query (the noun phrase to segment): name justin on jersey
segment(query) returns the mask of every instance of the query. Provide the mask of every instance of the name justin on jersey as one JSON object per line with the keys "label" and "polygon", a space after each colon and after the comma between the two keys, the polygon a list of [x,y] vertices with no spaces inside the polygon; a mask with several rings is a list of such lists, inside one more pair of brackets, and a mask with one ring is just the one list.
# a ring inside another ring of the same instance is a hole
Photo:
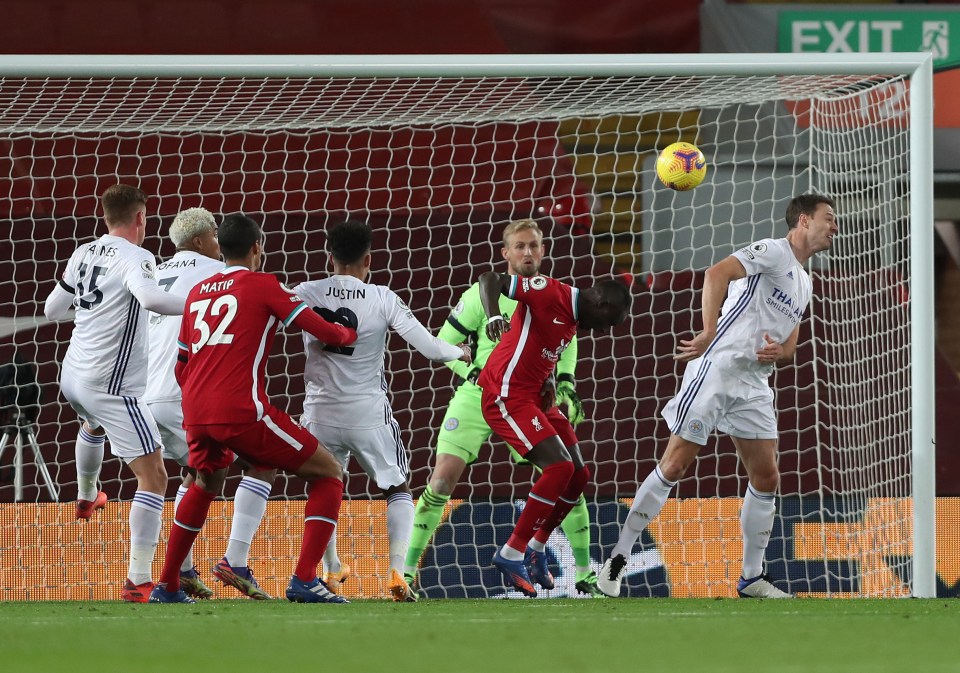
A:
{"label": "name justin on jersey", "polygon": [[361,299],[365,299],[365,288],[352,289],[329,286],[325,296],[334,298],[340,300]]}
{"label": "name justin on jersey", "polygon": [[794,307],[792,298],[785,292],[775,287],[771,295],[766,299],[766,303],[781,313],[790,317],[794,323],[798,323],[802,319],[803,313],[803,307]]}

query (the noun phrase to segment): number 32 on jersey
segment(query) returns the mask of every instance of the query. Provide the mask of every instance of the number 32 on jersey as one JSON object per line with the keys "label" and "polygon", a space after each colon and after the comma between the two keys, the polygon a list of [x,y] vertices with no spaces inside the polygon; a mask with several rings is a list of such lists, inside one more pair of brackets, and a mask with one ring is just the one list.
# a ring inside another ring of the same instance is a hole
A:
{"label": "number 32 on jersey", "polygon": [[[238,303],[235,296],[228,294],[220,296],[216,299],[206,299],[190,303],[189,309],[191,314],[195,314],[194,327],[195,333],[199,331],[199,339],[191,344],[191,350],[194,355],[202,348],[207,345],[229,344],[233,342],[233,334],[226,332],[236,315]],[[212,330],[207,321],[208,311],[211,318],[223,316]]]}

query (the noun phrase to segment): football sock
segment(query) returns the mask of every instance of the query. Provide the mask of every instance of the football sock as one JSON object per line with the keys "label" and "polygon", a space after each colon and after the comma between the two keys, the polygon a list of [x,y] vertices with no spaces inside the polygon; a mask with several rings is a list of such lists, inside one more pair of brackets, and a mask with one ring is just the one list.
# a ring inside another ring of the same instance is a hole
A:
{"label": "football sock", "polygon": [[206,519],[211,504],[216,496],[204,490],[194,483],[189,488],[181,500],[176,511],[167,546],[165,560],[159,581],[166,584],[167,591],[179,591],[179,573],[183,559],[191,548]]}
{"label": "football sock", "polygon": [[771,535],[775,513],[775,494],[759,491],[748,485],[741,512],[741,523],[743,538],[743,563],[742,578],[751,579],[763,574],[763,563],[765,552]]}
{"label": "football sock", "polygon": [[573,508],[561,523],[561,527],[567,539],[570,543],[576,569],[578,573],[589,572],[590,568],[590,520],[585,498],[582,493]]}
{"label": "football sock", "polygon": [[249,551],[254,536],[262,521],[272,485],[264,481],[244,475],[239,485],[235,496],[233,516],[227,549],[225,553],[225,557],[231,567],[247,567]]}
{"label": "football sock", "polygon": [[[193,560],[193,550],[192,545],[180,568],[181,572],[186,572],[193,568],[194,563]],[[174,516],[176,512],[183,497],[189,489],[181,483],[178,487],[174,503]]]}
{"label": "football sock", "polygon": [[343,484],[340,479],[329,477],[315,480],[309,485],[307,502],[305,506],[305,518],[303,538],[300,555],[296,565],[295,576],[302,581],[309,582],[317,578],[317,569],[329,540],[335,529],[342,500]]}
{"label": "football sock", "polygon": [[414,514],[413,526],[405,561],[404,572],[411,574],[416,574],[420,560],[436,529],[443,515],[445,507],[451,496],[437,493],[428,485],[423,492],[417,502]]}
{"label": "football sock", "polygon": [[517,552],[522,558],[528,543],[538,529],[546,523],[560,496],[565,490],[574,472],[574,464],[570,461],[561,461],[547,466],[533,486],[524,508],[519,517],[512,534],[500,553],[509,560],[519,560],[516,556]]}
{"label": "football sock", "polygon": [[134,496],[129,515],[130,541],[130,556],[128,572],[128,579],[136,585],[151,581],[152,575],[151,569],[160,533],[164,500],[162,495],[138,490]]}
{"label": "football sock", "polygon": [[575,470],[564,491],[557,500],[556,505],[544,524],[535,534],[534,538],[545,546],[552,533],[578,503],[589,480],[590,473],[588,467],[584,466]]}
{"label": "football sock", "polygon": [[545,551],[546,543],[539,541],[536,536],[530,539],[527,545],[529,549],[536,551],[541,552]]}
{"label": "football sock", "polygon": [[406,555],[413,526],[414,514],[414,507],[412,496],[409,492],[397,492],[387,498],[387,509],[386,513],[389,544],[390,567],[402,574]]}
{"label": "football sock", "polygon": [[340,572],[342,565],[337,550],[337,536],[335,527],[334,532],[331,534],[330,539],[324,552],[322,560],[324,569],[326,574],[335,574]]}
{"label": "football sock", "polygon": [[656,517],[660,512],[676,482],[670,482],[664,477],[658,465],[647,477],[637,491],[621,531],[619,539],[610,556],[622,555],[629,558],[635,543],[652,519]]}
{"label": "football sock", "polygon": [[75,448],[76,466],[78,482],[78,494],[77,499],[92,502],[96,498],[98,491],[97,483],[103,458],[104,446],[106,435],[94,435],[86,431],[82,424],[77,437]]}

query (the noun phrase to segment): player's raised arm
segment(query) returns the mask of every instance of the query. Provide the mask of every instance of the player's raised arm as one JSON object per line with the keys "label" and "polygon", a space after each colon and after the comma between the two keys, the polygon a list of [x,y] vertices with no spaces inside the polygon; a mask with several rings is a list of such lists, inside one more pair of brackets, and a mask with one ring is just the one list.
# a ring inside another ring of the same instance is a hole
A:
{"label": "player's raised arm", "polygon": [[512,284],[516,283],[518,277],[492,272],[486,272],[478,279],[481,302],[488,320],[486,328],[488,338],[494,341],[499,341],[503,333],[509,331],[510,325],[501,314],[499,308],[499,294],[507,294]]}
{"label": "player's raised arm", "polygon": [[741,261],[735,255],[731,255],[707,269],[701,300],[701,317],[703,328],[692,340],[681,340],[674,359],[681,361],[688,361],[702,356],[716,336],[720,310],[727,293],[729,282],[746,277],[747,273]]}
{"label": "player's raised arm", "polygon": [[302,330],[310,334],[325,344],[336,347],[352,345],[357,339],[356,329],[329,322],[308,308],[306,304],[301,302],[291,315],[286,324],[293,324]]}

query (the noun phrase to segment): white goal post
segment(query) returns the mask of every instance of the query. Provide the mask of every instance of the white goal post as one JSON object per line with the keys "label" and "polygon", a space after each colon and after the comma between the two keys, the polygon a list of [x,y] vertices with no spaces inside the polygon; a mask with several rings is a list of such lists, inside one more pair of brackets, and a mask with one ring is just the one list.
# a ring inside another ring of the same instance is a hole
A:
{"label": "white goal post", "polygon": [[[98,234],[96,197],[112,182],[138,180],[151,199],[147,248],[163,258],[173,253],[165,232],[175,212],[193,206],[255,214],[266,223],[268,270],[291,284],[325,272],[324,228],[347,213],[370,219],[375,231],[374,281],[391,285],[435,333],[464,289],[500,259],[498,237],[509,218],[536,217],[547,234],[546,271],[573,283],[613,274],[633,283],[637,311],[612,337],[582,335],[578,384],[591,416],[577,432],[596,481],[588,492],[594,534],[592,564],[610,549],[628,499],[666,445],[660,410],[679,382],[669,357],[675,341],[698,327],[695,296],[704,266],[754,239],[783,235],[783,207],[796,192],[824,191],[837,199],[841,230],[836,246],[810,263],[816,286],[801,359],[777,373],[784,479],[774,552],[791,556],[777,577],[799,594],[873,596],[936,596],[934,392],[932,55],[925,53],[874,54],[481,55],[411,56],[0,56],[1,213],[10,223],[0,277],[0,357],[16,351],[35,366],[44,399],[38,419],[2,420],[8,441],[0,463],[16,473],[0,490],[2,507],[0,537],[17,542],[0,550],[0,599],[116,597],[125,517],[116,502],[84,529],[54,498],[73,498],[75,418],[55,384],[70,328],[42,321],[43,299],[75,246]],[[714,438],[644,541],[630,595],[725,595],[739,552],[735,512],[745,483]],[[498,441],[467,474],[424,565],[423,588],[431,596],[499,596],[486,564],[518,500],[527,495],[530,471],[512,464]],[[415,496],[427,482],[436,434],[452,389],[451,376],[392,340],[388,363],[394,407],[410,452]],[[362,570],[354,595],[381,596],[385,545],[376,488],[352,469],[340,535],[341,551]],[[252,558],[262,584],[280,586],[298,542],[296,506],[303,484],[280,478]],[[707,181],[690,193],[673,193],[654,183],[653,151],[681,138],[698,144],[709,161]],[[302,401],[300,336],[277,339],[270,392],[295,416]],[[198,543],[198,558],[220,556],[226,505]],[[132,496],[129,474],[107,464],[103,478],[109,496],[122,502]],[[21,426],[35,420],[39,449],[21,437]],[[552,553],[559,567],[573,563],[560,541]],[[44,484],[47,467],[58,488]]]}

